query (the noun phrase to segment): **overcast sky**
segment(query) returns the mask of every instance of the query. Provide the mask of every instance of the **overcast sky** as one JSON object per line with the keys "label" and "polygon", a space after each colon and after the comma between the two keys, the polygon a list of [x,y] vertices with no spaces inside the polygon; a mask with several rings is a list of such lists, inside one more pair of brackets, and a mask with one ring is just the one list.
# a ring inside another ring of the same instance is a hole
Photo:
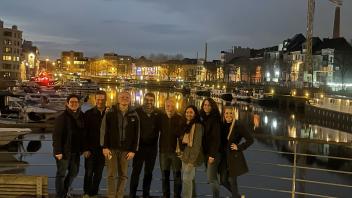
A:
{"label": "overcast sky", "polygon": [[[40,49],[41,57],[58,58],[62,50],[76,50],[83,51],[86,56],[100,56],[105,52],[114,52],[123,55],[139,56],[154,53],[163,53],[173,55],[180,53],[189,58],[195,58],[198,51],[200,57],[204,57],[204,43],[208,41],[208,58],[219,59],[220,51],[229,49],[232,45],[255,48],[274,46],[297,33],[305,33],[306,23],[307,0],[0,0],[0,19],[4,21],[5,26],[17,25],[23,32],[23,39],[33,41]],[[332,37],[334,6],[327,0],[317,0],[314,28],[314,35],[322,37]],[[349,42],[352,37],[352,0],[344,0],[344,4],[341,10],[341,33]]]}

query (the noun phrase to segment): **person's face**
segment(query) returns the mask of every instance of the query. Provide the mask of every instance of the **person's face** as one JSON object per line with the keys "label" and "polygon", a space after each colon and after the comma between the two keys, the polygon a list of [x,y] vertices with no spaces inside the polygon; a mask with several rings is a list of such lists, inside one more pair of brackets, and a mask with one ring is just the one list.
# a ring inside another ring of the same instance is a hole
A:
{"label": "person's face", "polygon": [[175,112],[175,103],[173,101],[169,100],[165,102],[165,109],[166,113],[167,113],[171,114]]}
{"label": "person's face", "polygon": [[208,114],[209,113],[211,112],[212,108],[210,102],[207,100],[206,99],[203,105],[203,108],[204,112]]}
{"label": "person's face", "polygon": [[106,99],[105,95],[101,95],[99,94],[95,96],[96,104],[97,108],[100,109],[105,108],[106,103]]}
{"label": "person's face", "polygon": [[155,99],[153,97],[149,96],[145,96],[144,100],[144,104],[147,109],[150,109],[154,107]]}
{"label": "person's face", "polygon": [[121,105],[125,106],[130,104],[131,99],[130,94],[126,92],[123,92],[119,94],[118,97],[118,103]]}
{"label": "person's face", "polygon": [[193,109],[191,108],[187,108],[185,112],[185,117],[187,121],[190,121],[194,119],[195,115],[195,113]]}
{"label": "person's face", "polygon": [[79,102],[78,98],[74,97],[72,97],[72,99],[71,97],[67,103],[67,107],[71,110],[75,112],[79,107]]}
{"label": "person's face", "polygon": [[233,121],[234,117],[234,111],[231,109],[225,109],[224,112],[224,118],[227,123],[231,123]]}

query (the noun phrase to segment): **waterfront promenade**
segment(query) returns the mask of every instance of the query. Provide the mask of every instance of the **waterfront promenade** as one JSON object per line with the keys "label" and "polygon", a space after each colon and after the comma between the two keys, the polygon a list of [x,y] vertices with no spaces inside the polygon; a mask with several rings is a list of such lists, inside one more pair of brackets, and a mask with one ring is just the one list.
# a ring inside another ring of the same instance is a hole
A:
{"label": "waterfront promenade", "polygon": [[[249,174],[239,177],[240,192],[250,198],[265,197],[277,198],[288,197],[338,197],[347,198],[352,187],[351,182],[352,168],[352,150],[351,146],[352,134],[336,130],[332,131],[323,127],[306,125],[297,114],[294,118],[290,115],[286,117],[275,110],[262,108],[254,105],[240,103],[234,105],[239,114],[239,119],[250,127],[255,138],[255,142],[251,148],[245,152],[250,170]],[[48,190],[51,196],[54,192],[54,184],[56,165],[52,156],[51,135],[50,131],[39,132],[26,135],[16,144],[12,143],[12,147],[0,151],[0,156],[6,156],[12,161],[0,164],[1,168],[7,167],[8,172],[29,175],[48,175]],[[210,189],[207,183],[204,167],[200,167],[196,172],[197,192],[198,197],[210,197]],[[161,196],[161,177],[158,161],[155,167],[151,194],[155,196]],[[73,193],[77,197],[82,194],[84,167],[82,159],[79,175],[73,185]],[[100,192],[103,198],[106,192],[105,170]],[[185,98],[190,103],[199,104],[201,99],[193,101],[189,98]],[[230,196],[226,189],[222,189],[222,196]],[[163,98],[162,93],[157,96]],[[133,96],[138,99],[138,94]],[[141,102],[135,99],[135,103]]]}
{"label": "waterfront promenade", "polygon": [[[299,138],[289,138],[280,136],[272,137],[265,135],[258,134],[256,137],[256,142],[252,148],[245,152],[251,173],[239,178],[239,183],[240,191],[248,197],[270,197],[274,198],[291,197],[293,193],[297,197],[347,197],[352,187],[350,184],[350,177],[352,173],[348,168],[352,163],[352,159],[348,158],[333,156],[337,154],[323,155],[310,154],[315,148],[319,149],[320,145],[330,145],[330,147],[344,147],[348,144],[334,142],[328,143],[321,141],[311,141]],[[13,162],[13,166],[25,169],[25,172],[19,172],[19,174],[33,175],[47,175],[49,182],[48,190],[52,197],[54,190],[53,184],[55,177],[55,164],[50,152],[51,140],[51,134],[32,134],[25,138],[22,145],[26,148],[31,140],[40,140],[42,144],[40,149],[35,152],[17,152],[12,154],[17,155],[21,155],[22,160],[27,161],[29,164],[21,164]],[[197,193],[197,197],[209,197],[210,193],[210,188],[206,181],[206,177],[204,167],[200,167],[196,173]],[[157,163],[154,172],[151,195],[158,197],[161,196],[161,179],[160,170]],[[84,168],[82,160],[81,163],[80,172],[73,185],[72,194],[79,198],[82,193],[82,187]],[[328,166],[317,166],[319,163],[339,161],[341,166],[346,168],[339,170],[335,170]],[[106,168],[100,190],[101,197],[105,197],[106,189]],[[223,188],[222,193],[223,197],[230,196]],[[283,147],[279,152],[276,147]],[[0,152],[2,156],[5,152]],[[131,168],[128,169],[130,174]]]}

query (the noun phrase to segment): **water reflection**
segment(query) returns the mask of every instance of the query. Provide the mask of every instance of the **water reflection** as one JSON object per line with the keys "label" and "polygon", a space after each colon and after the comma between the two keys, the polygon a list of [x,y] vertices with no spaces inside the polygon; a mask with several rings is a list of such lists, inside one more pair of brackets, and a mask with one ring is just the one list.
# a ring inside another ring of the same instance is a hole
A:
{"label": "water reflection", "polygon": [[261,133],[273,135],[278,136],[282,136],[295,138],[299,138],[321,140],[329,142],[343,142],[345,143],[352,142],[352,134],[345,132],[316,125],[311,124],[306,121],[304,117],[300,118],[294,114],[286,114],[275,111],[271,109],[264,109],[260,107],[256,106],[252,106],[247,104],[237,104],[236,106],[240,111],[239,113],[244,123],[247,119],[252,121],[246,123],[253,127],[252,128],[254,133]]}
{"label": "water reflection", "polygon": [[[246,103],[238,102],[229,103],[234,106],[236,119],[246,125],[252,133],[260,135],[261,134],[272,136],[279,136],[303,139],[319,140],[329,142],[352,142],[352,134],[345,132],[308,123],[307,119],[303,115],[292,113],[282,113],[275,109],[268,109]],[[182,113],[185,107],[189,104],[193,104],[200,108],[202,101],[206,98],[193,95],[189,95],[185,96],[180,93],[166,92],[143,89],[130,89],[133,105],[141,105],[143,102],[143,97],[146,92],[153,92],[156,96],[156,106],[162,109],[166,98],[171,97],[176,100],[176,107],[178,111]],[[348,157],[352,156],[352,147],[336,145],[326,144],[306,143],[300,142],[297,147],[297,152],[300,153],[327,156]],[[335,170],[352,171],[352,161],[340,160],[314,156],[298,156],[297,161],[298,165],[306,166],[310,166]],[[257,137],[257,144],[265,146],[277,151],[289,152],[293,152],[295,145],[293,141],[281,140],[277,140],[270,138],[263,138]],[[302,169],[297,171],[297,178],[330,182],[331,174],[325,172],[316,174],[306,170]],[[108,105],[116,103],[116,99],[117,93],[122,89],[107,89],[108,99]],[[221,112],[224,105],[229,104],[220,99],[214,98]],[[282,157],[292,164],[293,160],[293,155],[284,154],[280,154]],[[309,185],[300,183],[297,188],[304,193],[309,187]],[[343,183],[346,178],[342,175],[337,175],[345,178],[341,180],[339,178],[333,181],[337,183]],[[274,169],[269,169],[269,174],[273,173]],[[257,161],[258,153],[253,161]],[[348,178],[347,182],[352,182]],[[254,172],[258,171],[253,168]],[[330,194],[329,189],[327,194]]]}
{"label": "water reflection", "polygon": [[[352,134],[341,131],[310,124],[306,120],[303,115],[289,113],[285,114],[281,113],[274,109],[266,109],[259,106],[255,106],[244,103],[232,103],[235,109],[235,115],[236,119],[248,126],[252,133],[287,137],[313,139],[326,141],[345,142],[352,142]],[[7,153],[7,158],[15,159],[20,162],[27,161],[31,164],[56,164],[52,155],[52,149],[51,134],[41,135],[34,135],[30,134],[25,136],[22,146],[26,151],[37,152],[22,155],[20,150],[18,155]],[[291,177],[291,169],[285,169],[285,172],[279,168],[271,166],[267,167],[261,165],[256,166],[254,162],[264,162],[285,164],[288,162],[293,163],[293,155],[283,154],[277,154],[269,152],[263,153],[254,151],[247,153],[251,173],[256,174],[266,173],[267,175]],[[130,89],[133,105],[139,105],[143,103],[144,94],[148,92],[153,92],[156,97],[156,107],[163,108],[165,99],[172,96],[176,101],[178,112],[183,112],[184,108],[189,104],[194,104],[199,108],[204,98],[193,95],[189,95],[185,96],[180,93],[175,93],[164,91],[158,91],[146,89]],[[318,155],[327,155],[351,158],[352,154],[352,147],[326,144],[304,143],[299,143],[297,147],[297,152]],[[328,168],[334,170],[352,171],[352,161],[347,161],[314,156],[298,156],[297,161],[298,165],[323,168]],[[313,172],[308,170],[300,169],[297,173],[297,178],[336,183],[347,184],[351,183],[350,175],[340,175],[335,173],[325,172]],[[255,143],[252,148],[288,152],[292,152],[295,145],[293,141],[279,140],[257,137]],[[315,189],[327,192],[313,192],[319,194],[332,194],[339,197],[343,197],[349,189],[345,191],[328,186],[323,188],[314,186],[313,187],[306,183],[298,183],[297,187],[299,191],[304,192]],[[261,186],[266,183],[268,187],[276,187],[274,181],[261,180],[261,178],[255,178],[248,176],[244,176],[240,184],[250,186]],[[55,166],[40,167],[30,166],[26,168],[26,174],[41,174],[50,175],[53,179],[55,172]],[[107,102],[109,106],[116,103],[117,95],[123,89],[116,87],[106,87],[108,98]],[[248,194],[253,193],[247,197],[259,197],[262,191],[255,192],[247,191]],[[220,110],[226,103],[219,99],[215,99]],[[82,180],[77,179],[76,186],[82,188]],[[198,176],[201,182],[205,181],[206,175]],[[54,180],[50,180],[49,186],[54,189]],[[160,178],[159,171],[154,171],[156,178]],[[94,97],[90,97],[90,103],[95,104]],[[206,186],[199,189],[203,191],[210,189]],[[30,142],[35,138],[39,141]],[[263,197],[276,197],[268,195]],[[1,165],[3,162],[0,154]],[[281,180],[278,185],[283,185]]]}
{"label": "water reflection", "polygon": [[[309,124],[304,117],[292,113],[286,114],[280,113],[276,110],[263,108],[259,106],[254,106],[247,103],[232,103],[236,112],[236,119],[249,126],[254,133],[260,133],[278,136],[283,136],[295,138],[303,138],[337,142],[352,142],[352,134],[345,132],[316,125]],[[145,93],[150,92],[154,93],[156,97],[156,102],[155,104],[157,108],[163,109],[165,100],[170,97],[176,100],[176,109],[182,113],[184,109],[187,105],[192,104],[200,108],[202,101],[206,98],[193,95],[182,95],[181,93],[169,91],[161,91],[145,89],[138,89],[132,88],[128,90],[132,97],[131,101],[132,105],[142,105]],[[123,88],[106,86],[104,89],[107,93],[107,105],[110,106],[116,103],[117,99],[117,94],[124,89]],[[222,112],[222,109],[227,103],[220,99],[214,98],[218,105],[220,112]],[[95,104],[94,97],[90,97],[91,103]]]}

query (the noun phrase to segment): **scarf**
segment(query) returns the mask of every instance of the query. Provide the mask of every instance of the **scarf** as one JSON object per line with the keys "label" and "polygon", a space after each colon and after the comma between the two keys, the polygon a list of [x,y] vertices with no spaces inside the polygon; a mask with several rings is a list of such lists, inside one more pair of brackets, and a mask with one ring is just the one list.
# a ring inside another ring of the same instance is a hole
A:
{"label": "scarf", "polygon": [[186,130],[184,135],[182,141],[183,144],[187,144],[188,147],[192,147],[193,145],[193,140],[195,129],[195,125],[197,124],[193,123],[189,123],[191,124],[186,124]]}
{"label": "scarf", "polygon": [[74,119],[76,123],[78,128],[82,128],[84,127],[84,123],[82,118],[82,114],[80,108],[79,110],[78,108],[76,112],[74,112],[70,109],[67,107],[66,106],[66,110],[69,115]]}

